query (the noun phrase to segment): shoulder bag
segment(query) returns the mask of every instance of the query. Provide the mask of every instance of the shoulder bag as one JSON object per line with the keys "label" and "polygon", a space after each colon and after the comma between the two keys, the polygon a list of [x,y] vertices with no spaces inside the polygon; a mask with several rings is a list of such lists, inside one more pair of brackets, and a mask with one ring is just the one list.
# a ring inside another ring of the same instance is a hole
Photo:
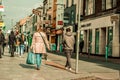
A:
{"label": "shoulder bag", "polygon": [[42,33],[39,33],[42,38],[46,48],[46,51],[48,51],[48,48],[46,43],[42,35],[40,34]]}

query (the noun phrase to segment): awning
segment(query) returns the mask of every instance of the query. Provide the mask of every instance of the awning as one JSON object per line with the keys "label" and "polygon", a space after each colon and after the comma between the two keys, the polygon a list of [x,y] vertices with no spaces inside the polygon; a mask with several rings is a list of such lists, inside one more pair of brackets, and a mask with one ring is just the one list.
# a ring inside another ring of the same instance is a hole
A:
{"label": "awning", "polygon": [[28,19],[30,19],[30,17],[26,17],[26,18],[20,20],[20,25],[21,25],[25,24]]}
{"label": "awning", "polygon": [[4,6],[0,5],[0,12],[4,12]]}

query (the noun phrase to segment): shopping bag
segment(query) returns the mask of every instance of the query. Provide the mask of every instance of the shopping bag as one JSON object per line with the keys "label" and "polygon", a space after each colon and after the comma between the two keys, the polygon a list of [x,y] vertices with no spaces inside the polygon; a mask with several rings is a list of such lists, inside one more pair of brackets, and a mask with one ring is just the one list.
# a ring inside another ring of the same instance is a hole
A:
{"label": "shopping bag", "polygon": [[26,63],[27,64],[35,64],[35,54],[33,52],[29,52],[27,56]]}

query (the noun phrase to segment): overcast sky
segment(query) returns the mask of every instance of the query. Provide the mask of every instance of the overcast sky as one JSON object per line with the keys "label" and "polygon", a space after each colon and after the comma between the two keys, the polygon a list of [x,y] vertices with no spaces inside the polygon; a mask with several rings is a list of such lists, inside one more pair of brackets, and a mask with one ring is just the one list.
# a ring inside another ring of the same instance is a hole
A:
{"label": "overcast sky", "polygon": [[21,19],[32,13],[32,9],[40,6],[41,4],[42,6],[43,0],[3,0],[3,4],[5,8],[4,7],[5,11],[1,14],[6,16],[3,17],[6,27],[8,27],[6,29],[8,30],[12,28],[11,26],[13,25],[11,24],[15,25],[16,23],[17,22]]}

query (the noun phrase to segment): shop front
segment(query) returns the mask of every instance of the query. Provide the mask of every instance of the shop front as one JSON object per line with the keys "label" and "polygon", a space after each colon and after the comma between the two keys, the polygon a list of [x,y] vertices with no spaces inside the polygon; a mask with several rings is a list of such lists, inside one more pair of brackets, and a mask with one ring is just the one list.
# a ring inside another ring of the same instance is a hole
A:
{"label": "shop front", "polygon": [[[85,20],[81,21],[81,29],[79,30],[83,31],[83,33],[84,47],[83,52],[89,53],[90,52],[91,54],[102,55],[106,55],[106,49],[105,49],[107,46],[108,50],[108,56],[116,57],[120,57],[119,48],[119,21],[118,17],[120,16],[113,14],[108,16],[103,16],[95,18],[89,19],[90,20]],[[116,17],[118,18],[115,18]]]}

